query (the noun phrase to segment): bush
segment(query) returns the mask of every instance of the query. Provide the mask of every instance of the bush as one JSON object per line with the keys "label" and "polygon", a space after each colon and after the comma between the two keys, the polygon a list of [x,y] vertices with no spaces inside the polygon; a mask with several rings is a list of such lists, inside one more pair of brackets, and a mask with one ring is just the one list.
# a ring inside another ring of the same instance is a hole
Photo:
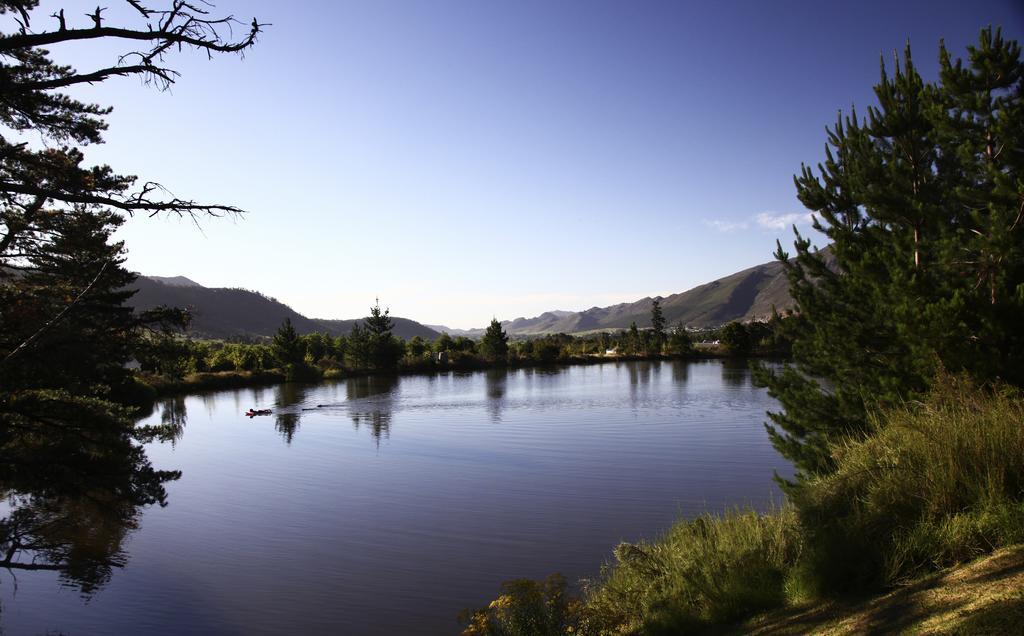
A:
{"label": "bush", "polygon": [[568,594],[565,577],[556,573],[541,582],[523,579],[505,582],[501,588],[501,594],[485,609],[464,612],[460,618],[468,624],[462,636],[557,636],[578,631],[581,605],[579,599]]}
{"label": "bush", "polygon": [[795,512],[787,507],[765,516],[751,511],[729,513],[720,517],[706,515],[675,525],[661,540],[648,544],[620,544],[615,550],[616,562],[588,592],[584,612],[586,633],[609,633],[677,634],[684,630],[698,630],[710,624],[728,623],[758,611],[783,605],[787,594],[787,575],[799,556],[801,541]]}
{"label": "bush", "polygon": [[812,577],[808,584],[826,592],[847,592],[900,583],[923,572],[979,556],[1001,546],[1024,541],[1024,400],[1009,388],[986,393],[964,380],[942,378],[925,403],[909,405],[872,418],[870,436],[833,447],[838,467],[834,474],[813,480],[794,490],[793,497],[810,546],[805,576]]}

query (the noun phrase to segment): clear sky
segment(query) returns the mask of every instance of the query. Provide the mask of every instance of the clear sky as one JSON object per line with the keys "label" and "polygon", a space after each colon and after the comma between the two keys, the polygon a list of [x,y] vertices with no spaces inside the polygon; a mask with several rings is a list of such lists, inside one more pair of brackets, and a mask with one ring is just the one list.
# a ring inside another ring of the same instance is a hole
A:
{"label": "clear sky", "polygon": [[[182,52],[167,59],[183,75],[169,93],[118,78],[80,91],[77,95],[115,107],[105,145],[87,149],[87,158],[165,185],[178,196],[235,204],[249,212],[241,219],[184,220],[135,218],[118,233],[129,249],[128,266],[147,275],[185,275],[207,286],[239,286],[261,291],[312,317],[347,318],[364,315],[376,296],[398,316],[463,328],[555,309],[576,310],[680,291],[770,259],[777,236],[791,244],[789,224],[806,218],[791,181],[801,164],[822,159],[825,131],[840,109],[870,104],[882,53],[888,59],[909,40],[926,78],[935,78],[939,38],[960,55],[985,24],[1002,25],[1005,35],[1024,40],[1024,4],[1017,0],[841,2],[597,2],[345,1],[299,2],[219,0],[215,11],[272,23],[244,59]],[[108,65],[115,49],[69,44],[54,53],[84,71],[96,64]],[[37,20],[52,11],[44,2]]]}

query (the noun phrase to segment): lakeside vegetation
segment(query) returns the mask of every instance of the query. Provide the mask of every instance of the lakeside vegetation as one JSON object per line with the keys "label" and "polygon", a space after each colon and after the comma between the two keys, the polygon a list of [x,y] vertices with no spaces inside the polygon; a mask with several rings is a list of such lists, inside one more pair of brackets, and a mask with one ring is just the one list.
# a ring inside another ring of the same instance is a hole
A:
{"label": "lakeside vegetation", "polygon": [[[154,44],[144,65],[82,75],[53,63],[28,31],[4,37],[0,49],[8,55],[0,121],[13,130],[40,133],[46,149],[3,142],[4,234],[0,242],[0,490],[10,504],[0,520],[0,567],[62,572],[85,590],[97,590],[124,561],[120,546],[145,506],[166,504],[165,484],[181,473],[153,468],[142,446],[161,435],[160,426],[136,427],[133,408],[161,391],[312,380],[357,374],[654,357],[788,355],[791,363],[782,371],[759,367],[758,379],[782,405],[769,426],[774,446],[798,468],[777,511],[738,511],[681,521],[660,539],[617,546],[612,563],[576,597],[565,578],[508,582],[490,606],[467,614],[468,634],[671,633],[725,629],[756,614],[889,590],[951,565],[1024,541],[1024,333],[1024,99],[1024,73],[1018,45],[986,29],[966,66],[940,51],[941,84],[925,83],[915,70],[908,51],[892,79],[884,74],[867,119],[847,118],[829,132],[830,149],[818,175],[805,168],[797,182],[800,199],[820,217],[814,227],[831,241],[838,267],[833,268],[798,234],[795,259],[779,249],[797,305],[796,315],[700,335],[721,348],[697,349],[693,334],[652,314],[652,329],[510,340],[495,320],[480,341],[443,334],[434,341],[395,339],[388,311],[378,304],[348,336],[299,335],[287,321],[270,343],[193,342],[181,337],[188,313],[171,307],[136,315],[124,306],[133,275],[124,268],[124,248],[111,238],[127,213],[233,213],[230,206],[152,199],[155,187],[130,192],[135,178],[117,175],[108,167],[83,168],[79,145],[101,142],[107,110],[50,91],[131,73],[169,84],[174,73],[152,62],[182,43],[208,52],[243,51],[253,44],[259,24],[238,42],[225,41],[184,3],[169,15],[162,31],[127,31]],[[25,14],[25,3],[0,2],[0,10]],[[114,540],[88,542],[108,528]],[[96,31],[104,19],[96,8]]]}
{"label": "lakeside vegetation", "polygon": [[498,598],[487,607],[467,614],[467,634],[674,634],[723,630],[760,612],[784,608],[803,608],[912,583],[933,571],[1024,542],[1024,399],[1018,390],[1003,387],[995,391],[978,388],[961,379],[944,378],[923,403],[906,405],[870,416],[868,437],[836,441],[830,448],[838,463],[835,472],[807,479],[794,499],[765,514],[743,509],[716,515],[710,513],[679,523],[658,539],[615,547],[614,558],[596,579],[582,582],[582,594],[574,597],[564,579],[556,576],[543,582],[520,580],[505,583]]}
{"label": "lakeside vegetation", "polygon": [[409,373],[557,364],[585,364],[631,360],[773,357],[785,358],[790,346],[786,330],[787,318],[777,314],[766,322],[730,323],[718,329],[689,330],[680,324],[666,331],[656,300],[652,312],[653,328],[639,329],[634,324],[627,330],[581,334],[556,334],[511,340],[495,319],[480,340],[443,333],[431,342],[418,336],[405,340],[393,336],[388,310],[373,306],[368,317],[348,335],[332,336],[320,331],[300,336],[287,319],[271,342],[244,343],[185,339],[172,332],[151,335],[138,357],[139,369],[133,378],[138,402],[167,393],[210,390],[293,381],[314,381],[372,374]]}
{"label": "lakeside vegetation", "polygon": [[[782,406],[767,426],[774,447],[797,468],[794,480],[780,480],[787,500],[768,513],[740,510],[681,521],[656,541],[619,545],[598,579],[581,582],[581,596],[572,596],[564,578],[508,581],[490,606],[465,613],[466,634],[669,634],[731,631],[760,612],[793,610],[886,592],[951,566],[1024,541],[1024,337],[1024,227],[1024,68],[1019,45],[988,27],[963,63],[940,46],[940,81],[929,84],[917,73],[908,46],[891,77],[884,67],[868,117],[842,116],[828,132],[826,159],[815,171],[805,166],[795,180],[799,198],[815,214],[814,229],[829,238],[834,267],[797,232],[793,259],[779,246],[776,256],[786,271],[797,309],[788,329],[792,359],[780,370],[757,365],[755,377]],[[988,625],[1016,625],[1024,600],[1018,593],[985,617]]]}

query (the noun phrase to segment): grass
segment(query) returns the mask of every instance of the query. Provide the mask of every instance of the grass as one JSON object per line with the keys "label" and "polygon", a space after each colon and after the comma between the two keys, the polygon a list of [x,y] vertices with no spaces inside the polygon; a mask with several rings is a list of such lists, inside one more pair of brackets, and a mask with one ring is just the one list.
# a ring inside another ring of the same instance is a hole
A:
{"label": "grass", "polygon": [[1002,549],[967,564],[942,570],[884,594],[855,602],[834,602],[788,608],[760,615],[732,629],[730,633],[769,636],[808,634],[835,635],[874,633],[883,631],[910,634],[945,634],[998,635],[1020,633],[1024,622],[1024,544]]}
{"label": "grass", "polygon": [[[806,481],[791,490],[789,503],[769,514],[741,511],[680,522],[655,542],[619,545],[598,580],[583,583],[584,594],[566,620],[546,633],[627,634],[674,634],[719,632],[760,612],[776,612],[790,621],[791,632],[778,625],[762,633],[803,633],[814,619],[824,625],[844,612],[854,617],[834,625],[837,634],[919,626],[924,633],[949,628],[955,633],[1000,632],[1000,626],[1020,625],[1023,600],[1019,588],[1006,588],[1006,580],[1019,581],[1024,567],[1024,548],[1017,548],[1008,567],[978,566],[987,578],[970,583],[954,574],[936,572],[1024,542],[1024,397],[1010,389],[983,390],[955,378],[943,378],[926,401],[875,415],[869,436],[839,441],[832,448],[839,468],[832,474]],[[516,604],[518,596],[505,594],[498,605],[474,613],[474,634],[521,634],[532,612]],[[886,591],[891,593],[861,608],[849,600]],[[910,613],[908,603],[920,609]]]}

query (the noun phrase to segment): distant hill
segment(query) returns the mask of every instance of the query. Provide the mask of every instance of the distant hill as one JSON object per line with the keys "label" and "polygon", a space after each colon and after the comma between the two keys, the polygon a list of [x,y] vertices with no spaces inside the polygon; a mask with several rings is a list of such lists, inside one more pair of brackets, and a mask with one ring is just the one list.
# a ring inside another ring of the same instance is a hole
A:
{"label": "distant hill", "polygon": [[[659,298],[667,322],[671,325],[679,322],[691,327],[714,327],[733,321],[749,321],[769,318],[773,305],[779,312],[792,307],[792,300],[788,291],[788,283],[780,263],[773,261],[752,267],[681,293]],[[624,303],[607,307],[595,307],[579,312],[550,311],[533,318],[518,318],[502,323],[507,333],[520,336],[550,333],[575,333],[598,330],[625,329],[634,321],[641,328],[650,326],[650,314],[653,298],[647,297],[631,303]],[[834,264],[834,259],[826,247],[825,256]],[[482,333],[482,330],[469,330],[469,333]]]}
{"label": "distant hill", "polygon": [[[349,333],[359,319],[339,320],[310,319],[300,314],[281,302],[254,291],[235,288],[206,288],[184,277],[155,277],[139,276],[134,286],[139,291],[127,302],[138,310],[144,310],[163,305],[190,309],[193,317],[190,333],[200,337],[224,339],[235,337],[271,337],[286,318],[290,318],[297,331],[302,334],[320,331],[336,336]],[[407,339],[416,335],[433,340],[439,333],[411,320],[393,317],[395,336]]]}
{"label": "distant hill", "polygon": [[168,285],[179,287],[203,287],[200,284],[186,277],[182,276],[165,277],[157,276],[148,276],[149,279]]}

